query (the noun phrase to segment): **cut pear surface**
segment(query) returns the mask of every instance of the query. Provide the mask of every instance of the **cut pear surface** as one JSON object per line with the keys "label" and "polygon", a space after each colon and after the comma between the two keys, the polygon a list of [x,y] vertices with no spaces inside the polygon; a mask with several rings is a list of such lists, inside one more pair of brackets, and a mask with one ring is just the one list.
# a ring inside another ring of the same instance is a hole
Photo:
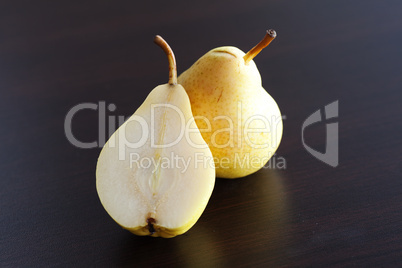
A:
{"label": "cut pear surface", "polygon": [[[193,226],[205,208],[213,190],[215,179],[215,172],[212,159],[212,155],[196,126],[192,116],[189,99],[183,88],[178,84],[174,90],[171,85],[162,85],[154,89],[141,106],[111,137],[104,147],[98,159],[97,172],[97,189],[101,202],[112,218],[123,227],[139,235],[146,235],[170,237],[183,233]],[[148,138],[143,145],[138,148],[127,144],[141,141],[145,131],[139,123],[141,117],[146,123],[147,127],[151,126],[151,120],[154,120],[153,135],[149,129]],[[164,148],[151,148],[165,144],[174,143]],[[151,136],[154,136],[155,146],[152,145]],[[180,112],[171,107],[181,107]],[[189,122],[191,126],[186,129],[185,124]],[[192,143],[203,148],[196,148]],[[186,139],[186,135],[190,138],[190,142]],[[191,128],[191,133],[185,131]],[[168,107],[159,104],[168,104]]]}
{"label": "cut pear surface", "polygon": [[96,185],[99,197],[105,209],[109,214],[119,225],[137,235],[143,235],[158,236],[168,238],[184,233],[194,225],[204,210],[212,193],[215,181],[215,168],[211,152],[197,127],[193,117],[189,98],[183,87],[170,80],[169,84],[161,85],[152,90],[144,102],[137,110],[110,138],[101,151],[98,161],[96,173]]}

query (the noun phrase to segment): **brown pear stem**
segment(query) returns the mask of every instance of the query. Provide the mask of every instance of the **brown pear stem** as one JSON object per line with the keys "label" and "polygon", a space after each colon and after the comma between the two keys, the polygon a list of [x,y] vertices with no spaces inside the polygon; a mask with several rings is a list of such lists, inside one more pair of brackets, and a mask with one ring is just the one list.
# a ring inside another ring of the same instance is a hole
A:
{"label": "brown pear stem", "polygon": [[269,30],[267,30],[265,37],[243,57],[246,65],[263,49],[267,46],[276,38],[276,34],[275,30],[271,29]]}
{"label": "brown pear stem", "polygon": [[171,48],[168,44],[161,36],[157,35],[156,35],[154,39],[154,42],[162,48],[166,54],[168,58],[169,66],[169,79],[168,83],[171,85],[176,85],[177,83],[177,70],[175,57],[173,52]]}

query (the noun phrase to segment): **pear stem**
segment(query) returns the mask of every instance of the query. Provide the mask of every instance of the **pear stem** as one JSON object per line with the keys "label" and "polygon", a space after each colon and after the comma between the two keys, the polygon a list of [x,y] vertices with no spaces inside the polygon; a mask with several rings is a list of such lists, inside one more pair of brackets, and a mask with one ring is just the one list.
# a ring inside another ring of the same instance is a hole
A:
{"label": "pear stem", "polygon": [[265,37],[254,47],[249,51],[248,50],[247,54],[243,57],[246,65],[258,54],[260,53],[260,51],[270,44],[276,37],[276,34],[275,30],[271,29],[269,30],[267,30],[266,33]]}
{"label": "pear stem", "polygon": [[166,54],[168,58],[169,66],[169,82],[168,80],[169,85],[176,85],[177,83],[177,70],[175,57],[173,52],[171,48],[168,44],[161,36],[157,35],[156,35],[154,39],[154,42],[163,49]]}

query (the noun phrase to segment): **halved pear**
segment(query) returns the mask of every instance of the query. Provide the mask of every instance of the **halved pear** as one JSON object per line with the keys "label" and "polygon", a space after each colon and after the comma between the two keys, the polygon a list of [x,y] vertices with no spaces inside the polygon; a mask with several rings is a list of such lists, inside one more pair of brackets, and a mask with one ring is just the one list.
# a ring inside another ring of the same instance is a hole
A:
{"label": "halved pear", "polygon": [[168,238],[184,233],[194,225],[204,210],[212,193],[215,181],[215,168],[211,152],[196,125],[193,117],[189,98],[183,87],[177,83],[177,75],[174,55],[167,43],[158,35],[154,41],[163,48],[168,55],[170,71],[169,83],[159,86],[152,90],[144,102],[130,118],[112,135],[101,151],[98,161],[96,173],[97,180],[96,184],[99,197],[105,209],[109,214],[119,225],[137,235],[143,235],[158,236]]}

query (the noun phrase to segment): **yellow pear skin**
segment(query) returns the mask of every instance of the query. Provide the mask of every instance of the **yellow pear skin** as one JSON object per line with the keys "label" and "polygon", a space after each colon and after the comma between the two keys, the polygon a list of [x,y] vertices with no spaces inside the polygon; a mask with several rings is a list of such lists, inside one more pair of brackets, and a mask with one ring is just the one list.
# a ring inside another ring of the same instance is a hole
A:
{"label": "yellow pear skin", "polygon": [[204,139],[210,148],[215,160],[216,172],[217,177],[224,178],[237,178],[246,176],[255,172],[262,168],[274,154],[280,144],[283,128],[282,117],[278,105],[262,86],[261,77],[255,63],[252,58],[257,54],[275,38],[276,34],[274,30],[268,30],[265,38],[255,47],[246,54],[236,47],[226,46],[213,49],[200,58],[187,70],[178,77],[178,81],[186,90],[190,99],[194,117]]}

